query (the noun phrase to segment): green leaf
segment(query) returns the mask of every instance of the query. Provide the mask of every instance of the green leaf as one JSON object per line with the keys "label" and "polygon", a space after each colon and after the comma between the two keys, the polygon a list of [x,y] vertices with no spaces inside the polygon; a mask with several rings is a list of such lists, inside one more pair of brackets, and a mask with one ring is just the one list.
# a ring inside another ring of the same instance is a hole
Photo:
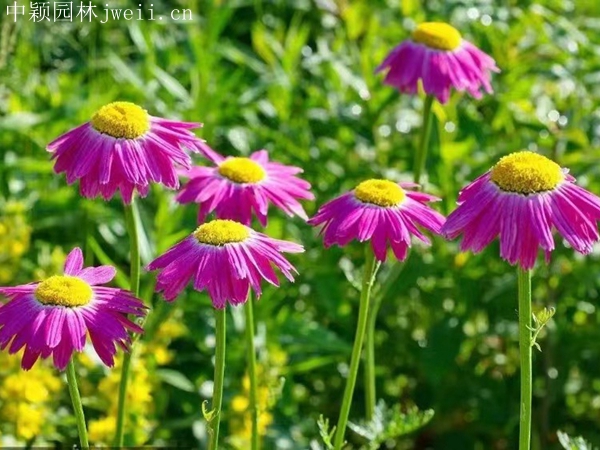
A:
{"label": "green leaf", "polygon": [[333,442],[333,438],[335,434],[336,427],[334,425],[330,430],[329,419],[325,417],[321,414],[318,419],[317,423],[319,430],[320,435],[322,439],[326,449],[333,449],[334,447]]}
{"label": "green leaf", "polygon": [[558,431],[557,435],[560,443],[564,449],[569,450],[595,450],[595,448],[581,437],[573,438],[570,437],[565,433],[561,431]]}
{"label": "green leaf", "polygon": [[174,370],[166,369],[160,369],[156,371],[157,376],[163,381],[170,385],[186,392],[192,393],[197,391],[196,386],[184,375],[180,372]]}
{"label": "green leaf", "polygon": [[174,97],[186,105],[190,103],[190,95],[188,91],[176,79],[166,72],[159,67],[157,65],[154,69],[154,74],[161,85]]}
{"label": "green leaf", "polygon": [[391,408],[388,408],[383,400],[380,400],[376,407],[373,418],[370,422],[364,422],[357,424],[349,423],[349,427],[355,432],[366,439],[369,443],[369,448],[374,450],[379,448],[385,441],[407,435],[427,425],[434,416],[434,411],[430,409],[421,412],[417,407],[411,407],[404,414],[400,409],[400,405],[395,405]]}

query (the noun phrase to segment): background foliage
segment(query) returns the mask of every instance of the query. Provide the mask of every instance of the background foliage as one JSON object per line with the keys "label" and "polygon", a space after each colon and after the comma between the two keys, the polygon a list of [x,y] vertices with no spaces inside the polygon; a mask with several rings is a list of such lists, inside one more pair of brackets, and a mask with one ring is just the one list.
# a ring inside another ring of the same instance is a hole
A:
{"label": "background foliage", "polygon": [[[421,20],[449,20],[468,39],[492,55],[503,72],[492,79],[496,93],[479,101],[456,94],[444,108],[437,106],[427,189],[443,197],[438,210],[449,214],[461,187],[488,169],[501,155],[524,148],[538,151],[569,167],[582,185],[600,194],[600,46],[600,4],[594,1],[388,1],[378,0],[154,1],[156,14],[178,7],[193,9],[195,22],[30,23],[23,19],[14,24],[0,11],[0,277],[2,284],[22,283],[56,273],[72,246],[85,246],[89,262],[115,264],[121,269],[117,284],[127,287],[127,241],[120,202],[85,201],[56,174],[44,148],[51,139],[89,118],[98,107],[117,99],[137,102],[156,115],[205,123],[199,134],[221,153],[240,155],[266,147],[276,160],[303,167],[319,201],[306,205],[308,211],[366,178],[381,176],[408,181],[420,125],[421,99],[399,95],[372,72],[389,50]],[[432,249],[416,248],[396,280],[378,291],[384,302],[376,325],[378,393],[388,404],[436,410],[430,424],[406,440],[389,440],[381,448],[445,449],[515,449],[518,423],[518,364],[515,271],[499,260],[496,245],[476,256],[458,253],[456,244],[436,239]],[[314,229],[273,212],[267,233],[304,243],[307,253],[292,259],[300,273],[296,284],[267,290],[257,306],[262,418],[267,448],[304,449],[317,446],[319,414],[336,421],[355,326],[358,293],[352,284],[363,261],[359,245],[325,251]],[[534,279],[534,309],[555,305],[558,313],[539,339],[543,352],[535,352],[534,449],[559,449],[558,428],[600,445],[600,405],[599,252],[584,258],[560,244],[549,265],[538,264]],[[189,291],[168,307],[152,291],[153,275],[144,275],[144,298],[155,307],[139,350],[131,394],[130,444],[179,444],[205,447],[206,433],[200,406],[210,396],[214,340],[212,310],[206,296]],[[3,443],[74,444],[75,430],[62,377],[47,365],[22,375],[16,358],[0,354],[0,435]],[[229,325],[224,428],[229,448],[247,448],[248,425],[242,312],[232,308]],[[142,255],[146,263],[195,227],[195,208],[175,206],[172,193],[156,188],[141,204],[144,229]],[[114,428],[116,372],[103,371],[92,357],[85,356],[79,361],[92,442],[109,444]],[[351,417],[357,423],[363,414],[363,391],[359,382]],[[110,7],[137,7],[138,2],[112,1]],[[350,441],[358,448],[364,440],[350,432]]]}

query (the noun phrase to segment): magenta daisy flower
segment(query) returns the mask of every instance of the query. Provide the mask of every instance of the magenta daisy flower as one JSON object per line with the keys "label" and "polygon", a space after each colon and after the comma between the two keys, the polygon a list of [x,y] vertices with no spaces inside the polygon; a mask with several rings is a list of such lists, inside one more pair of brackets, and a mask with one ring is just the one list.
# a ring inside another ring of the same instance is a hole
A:
{"label": "magenta daisy flower", "polygon": [[9,353],[13,354],[25,347],[21,365],[24,370],[30,369],[40,356],[45,359],[52,355],[55,366],[61,370],[65,369],[74,351],[82,351],[88,334],[95,350],[102,361],[109,367],[113,366],[116,352],[115,343],[125,350],[130,342],[129,330],[139,333],[144,331],[127,318],[128,314],[144,317],[146,309],[142,302],[127,291],[98,285],[112,281],[116,272],[112,266],[88,267],[83,269],[83,257],[80,248],[75,248],[67,257],[64,268],[64,275],[53,276],[43,281],[14,287],[0,287],[0,293],[10,300],[0,307],[0,348],[9,347]]}
{"label": "magenta daisy flower", "polygon": [[376,73],[389,68],[384,83],[395,87],[403,93],[416,94],[418,90],[418,81],[422,80],[424,92],[433,95],[442,103],[448,102],[451,87],[459,91],[466,91],[477,99],[481,97],[481,86],[489,93],[493,92],[490,82],[490,72],[500,72],[495,62],[491,57],[463,38],[458,30],[448,24],[440,22],[421,23],[412,34],[412,39],[403,42],[392,50],[380,66],[376,69]]}
{"label": "magenta daisy flower", "polygon": [[471,250],[476,253],[481,251],[498,236],[500,243],[500,256],[511,264],[518,264],[526,271],[534,266],[540,247],[544,250],[547,262],[555,245],[552,233],[554,229],[577,251],[584,254],[591,252],[594,244],[599,238],[597,223],[600,219],[600,198],[573,183],[575,179],[557,164],[543,156],[529,151],[521,151],[504,157],[491,169],[461,191],[458,200],[459,206],[448,218],[441,232],[448,240],[463,235],[460,250]]}
{"label": "magenta daisy flower", "polygon": [[345,247],[353,238],[361,242],[370,240],[376,258],[380,261],[385,261],[388,244],[398,260],[402,261],[406,258],[408,249],[411,245],[411,235],[429,245],[431,241],[419,230],[418,225],[438,235],[445,217],[426,205],[427,202],[438,201],[436,197],[420,192],[405,190],[418,185],[411,183],[396,183],[388,180],[372,179],[361,183],[353,190],[323,205],[316,214],[308,223],[317,226],[323,224],[324,242],[326,248],[334,244]]}
{"label": "magenta daisy flower", "polygon": [[150,263],[146,270],[163,269],[158,273],[156,291],[162,292],[167,301],[173,301],[193,277],[194,289],[198,291],[206,290],[211,298],[214,306],[220,309],[225,307],[227,302],[236,305],[247,301],[250,288],[260,297],[262,278],[276,287],[280,284],[272,266],[277,267],[289,281],[294,281],[292,273],[297,273],[294,267],[280,253],[297,253],[305,251],[301,245],[285,241],[273,239],[242,224],[231,220],[214,220],[198,227],[195,232]]}
{"label": "magenta daisy flower", "polygon": [[114,102],[100,108],[89,121],[62,135],[49,144],[47,150],[53,153],[52,158],[56,160],[54,170],[57,174],[65,171],[68,185],[80,179],[80,192],[84,197],[93,198],[101,195],[107,201],[119,190],[125,203],[130,204],[135,190],[143,197],[147,195],[150,183],[160,183],[173,190],[180,186],[175,167],[191,168],[191,159],[184,149],[199,152],[208,157],[214,153],[206,143],[195,136],[190,130],[201,126],[201,124],[176,121],[151,116],[141,107],[129,102]]}
{"label": "magenta daisy flower", "polygon": [[266,226],[269,203],[273,204],[291,217],[296,215],[307,221],[308,218],[298,199],[311,200],[315,198],[309,190],[312,185],[296,176],[304,170],[270,161],[266,150],[260,150],[251,154],[249,158],[241,157],[225,157],[213,152],[209,158],[216,165],[212,167],[194,167],[186,174],[190,179],[177,195],[176,200],[183,204],[193,202],[199,203],[198,223],[202,223],[213,210],[218,218],[235,220],[246,225],[251,225],[253,211],[262,226]]}

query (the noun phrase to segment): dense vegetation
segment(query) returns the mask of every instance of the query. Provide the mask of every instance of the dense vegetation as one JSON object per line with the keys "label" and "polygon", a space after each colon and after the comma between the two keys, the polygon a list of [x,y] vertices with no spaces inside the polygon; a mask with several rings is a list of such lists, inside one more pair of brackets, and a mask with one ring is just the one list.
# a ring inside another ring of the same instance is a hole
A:
{"label": "dense vegetation", "polygon": [[[156,13],[178,7],[192,8],[194,22],[32,23],[21,17],[15,24],[0,12],[0,284],[13,285],[41,279],[58,271],[71,247],[85,247],[91,262],[119,266],[118,286],[128,287],[128,245],[120,199],[109,202],[85,200],[54,171],[45,147],[53,138],[88,119],[98,107],[117,99],[137,102],[155,115],[205,123],[199,135],[222,154],[241,155],[266,147],[274,160],[303,167],[318,201],[305,204],[310,215],[325,201],[375,175],[409,181],[421,122],[421,98],[402,95],[384,85],[374,69],[415,23],[425,20],[446,20],[495,59],[502,72],[492,78],[495,93],[478,100],[455,94],[446,106],[436,105],[427,183],[429,191],[444,198],[436,208],[445,215],[453,210],[458,191],[511,150],[534,149],[565,166],[588,190],[600,194],[600,97],[600,5],[592,1],[433,1],[429,2],[368,0],[170,1],[155,4]],[[403,267],[387,263],[376,293],[382,300],[376,335],[378,395],[389,405],[436,410],[428,426],[383,448],[448,449],[512,449],[516,446],[519,400],[515,270],[499,259],[497,244],[478,255],[458,253],[457,245],[436,238],[431,248],[416,247]],[[324,250],[318,233],[299,219],[291,220],[276,211],[271,214],[267,233],[304,244],[307,253],[290,257],[300,273],[296,283],[266,290],[255,310],[258,327],[260,392],[265,448],[305,449],[320,442],[317,420],[321,414],[335,423],[356,322],[357,288],[364,256],[360,245]],[[533,449],[559,449],[558,429],[600,445],[600,403],[599,252],[584,258],[561,244],[547,266],[539,259],[534,276],[534,310],[555,306],[556,314],[539,339],[542,352],[535,352]],[[153,293],[153,273],[142,278],[143,298],[154,307],[136,355],[130,402],[132,415],[128,444],[178,444],[204,447],[206,438],[201,402],[210,398],[214,344],[212,307],[209,298],[189,290],[170,306]],[[0,443],[73,444],[77,440],[66,388],[58,373],[47,364],[24,374],[18,367],[18,358],[2,352],[0,358]],[[223,437],[229,448],[246,448],[249,431],[242,312],[230,308]],[[197,208],[176,206],[172,193],[157,187],[140,204],[143,224],[142,259],[147,262],[195,229]],[[118,371],[107,372],[85,355],[80,360],[83,394],[92,442],[109,444],[113,434]],[[357,422],[363,414],[363,391],[360,378],[350,419]],[[364,440],[350,432],[350,440],[358,446]]]}

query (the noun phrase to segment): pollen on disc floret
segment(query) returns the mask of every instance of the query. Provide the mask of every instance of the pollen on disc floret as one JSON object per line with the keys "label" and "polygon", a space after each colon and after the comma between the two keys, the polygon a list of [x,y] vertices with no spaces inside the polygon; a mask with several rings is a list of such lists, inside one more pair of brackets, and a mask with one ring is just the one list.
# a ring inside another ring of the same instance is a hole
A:
{"label": "pollen on disc floret", "polygon": [[491,170],[490,178],[498,187],[504,191],[525,194],[531,194],[554,190],[565,177],[559,165],[547,158],[539,154],[528,151],[521,151],[503,157],[498,162]]}
{"label": "pollen on disc floret", "polygon": [[459,47],[462,39],[460,32],[457,29],[446,23],[440,22],[426,22],[418,25],[412,35],[414,41],[435,49],[451,51]]}
{"label": "pollen on disc floret", "polygon": [[193,234],[199,243],[217,246],[221,246],[226,244],[242,242],[246,240],[250,236],[250,232],[248,228],[240,223],[230,220],[223,220],[217,219],[199,226]]}
{"label": "pollen on disc floret", "polygon": [[371,179],[362,182],[355,188],[354,195],[358,200],[362,202],[376,205],[382,207],[391,207],[396,206],[404,200],[405,196],[404,190],[397,184],[391,181],[383,179]]}
{"label": "pollen on disc floret", "polygon": [[265,178],[266,172],[262,166],[249,158],[241,157],[234,157],[226,160],[221,163],[218,168],[219,174],[228,179],[236,183],[244,184],[247,183],[257,183],[261,181]]}
{"label": "pollen on disc floret", "polygon": [[91,301],[93,294],[91,286],[80,278],[72,276],[52,276],[47,279],[38,285],[34,293],[36,299],[41,303],[45,305],[72,307],[81,306],[85,305]]}
{"label": "pollen on disc floret", "polygon": [[146,110],[133,103],[127,102],[113,102],[102,107],[94,114],[91,120],[92,127],[99,132],[116,138],[135,139],[144,135],[150,128],[150,123],[149,116]]}

